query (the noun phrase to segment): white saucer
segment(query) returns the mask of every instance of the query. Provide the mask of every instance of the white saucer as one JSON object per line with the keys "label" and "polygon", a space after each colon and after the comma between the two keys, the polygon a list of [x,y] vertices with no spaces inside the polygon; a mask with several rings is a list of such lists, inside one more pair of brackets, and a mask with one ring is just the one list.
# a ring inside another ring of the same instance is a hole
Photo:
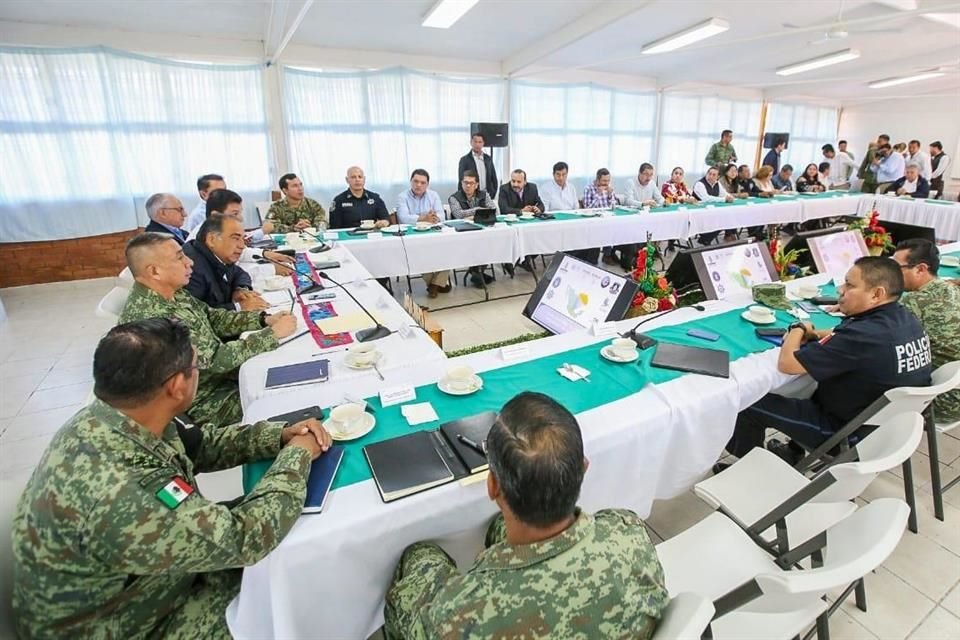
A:
{"label": "white saucer", "polygon": [[266,291],[277,291],[290,288],[291,282],[289,276],[271,276],[266,278],[263,284],[263,289]]}
{"label": "white saucer", "polygon": [[765,325],[772,324],[776,322],[776,316],[772,319],[768,321],[762,321],[755,319],[750,315],[748,311],[744,311],[741,315],[743,319],[754,324],[761,325]]}
{"label": "white saucer", "polygon": [[349,352],[344,359],[344,364],[349,368],[356,370],[365,370],[370,369],[375,365],[379,364],[383,359],[383,353],[380,352],[376,352],[376,356],[372,361],[364,363],[357,362],[351,358]]}
{"label": "white saucer", "polygon": [[338,441],[346,441],[358,439],[371,431],[374,427],[376,423],[375,416],[365,411],[360,418],[356,421],[353,429],[348,432],[344,432],[338,431],[333,421],[329,419],[325,420],[322,425],[328,432],[333,440]]}
{"label": "white saucer", "polygon": [[520,220],[527,221],[535,219],[536,215],[523,216],[525,215],[521,215],[517,217],[517,220]]}
{"label": "white saucer", "polygon": [[433,227],[432,225],[424,228],[419,228],[415,226],[410,228],[415,231],[418,232],[424,232],[429,231],[434,228]]}
{"label": "white saucer", "polygon": [[474,387],[467,389],[456,389],[450,386],[447,378],[445,377],[440,379],[437,383],[437,387],[443,392],[450,395],[460,396],[469,395],[483,388],[483,381],[478,375],[474,374],[473,379]]}
{"label": "white saucer", "polygon": [[621,356],[616,355],[611,345],[607,345],[600,350],[601,356],[610,361],[618,363],[629,363],[638,359],[639,355],[639,350],[634,350],[633,355],[625,358]]}

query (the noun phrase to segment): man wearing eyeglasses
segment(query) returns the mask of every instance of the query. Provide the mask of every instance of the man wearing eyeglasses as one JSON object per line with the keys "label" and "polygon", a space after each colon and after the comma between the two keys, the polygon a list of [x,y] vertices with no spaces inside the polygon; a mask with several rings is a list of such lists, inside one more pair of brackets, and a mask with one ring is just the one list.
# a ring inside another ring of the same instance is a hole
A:
{"label": "man wearing eyeglasses", "polygon": [[159,193],[151,196],[146,202],[146,210],[151,222],[146,226],[145,231],[164,233],[172,235],[179,245],[183,245],[187,238],[187,232],[181,228],[186,218],[186,212],[180,200],[173,194]]}

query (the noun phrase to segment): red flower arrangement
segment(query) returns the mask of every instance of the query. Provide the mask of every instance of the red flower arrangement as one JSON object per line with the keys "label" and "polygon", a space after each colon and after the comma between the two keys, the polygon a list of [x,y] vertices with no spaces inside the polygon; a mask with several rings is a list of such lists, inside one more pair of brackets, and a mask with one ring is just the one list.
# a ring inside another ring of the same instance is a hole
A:
{"label": "red flower arrangement", "polygon": [[847,230],[857,230],[861,232],[864,238],[865,243],[872,255],[880,255],[887,251],[893,251],[895,247],[892,242],[892,238],[890,234],[879,222],[879,213],[874,202],[871,212],[868,216],[859,218],[848,225]]}
{"label": "red flower arrangement", "polygon": [[632,301],[628,316],[633,316],[669,310],[677,305],[677,297],[674,288],[663,275],[656,272],[654,266],[656,248],[648,233],[646,245],[639,251],[635,268],[630,274],[631,279],[638,283],[638,291]]}

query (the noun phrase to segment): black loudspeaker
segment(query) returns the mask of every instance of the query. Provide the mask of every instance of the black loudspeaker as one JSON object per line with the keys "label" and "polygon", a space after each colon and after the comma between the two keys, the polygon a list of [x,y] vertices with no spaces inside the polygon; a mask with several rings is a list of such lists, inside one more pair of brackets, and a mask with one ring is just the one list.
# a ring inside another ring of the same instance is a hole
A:
{"label": "black loudspeaker", "polygon": [[508,146],[509,127],[508,123],[479,123],[475,122],[470,125],[471,135],[480,134],[484,136],[485,147],[501,148]]}
{"label": "black loudspeaker", "polygon": [[789,144],[789,133],[775,133],[769,132],[764,134],[763,143],[763,148],[772,149],[776,146],[776,141],[782,140],[787,144],[785,148],[788,148]]}

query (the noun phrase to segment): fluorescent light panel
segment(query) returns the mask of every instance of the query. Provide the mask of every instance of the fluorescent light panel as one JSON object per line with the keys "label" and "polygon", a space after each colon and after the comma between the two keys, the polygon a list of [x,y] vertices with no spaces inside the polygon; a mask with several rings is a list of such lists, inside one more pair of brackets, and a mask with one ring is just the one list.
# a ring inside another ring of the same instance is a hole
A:
{"label": "fluorescent light panel", "polygon": [[644,46],[641,50],[641,54],[657,54],[672,51],[702,40],[719,34],[729,29],[729,22],[718,18],[713,18],[707,21],[694,26],[685,30]]}
{"label": "fluorescent light panel", "polygon": [[849,61],[854,60],[860,57],[860,52],[855,49],[846,49],[802,62],[778,68],[775,74],[783,76],[789,76]]}
{"label": "fluorescent light panel", "polygon": [[921,16],[926,19],[948,25],[960,29],[960,13],[926,13]]}
{"label": "fluorescent light panel", "polygon": [[443,29],[449,28],[459,20],[472,8],[477,4],[478,0],[439,0],[426,15],[423,20],[422,26],[427,27]]}
{"label": "fluorescent light panel", "polygon": [[877,89],[911,83],[939,77],[946,75],[942,72],[928,72],[909,76],[890,78],[869,83],[869,88]]}

